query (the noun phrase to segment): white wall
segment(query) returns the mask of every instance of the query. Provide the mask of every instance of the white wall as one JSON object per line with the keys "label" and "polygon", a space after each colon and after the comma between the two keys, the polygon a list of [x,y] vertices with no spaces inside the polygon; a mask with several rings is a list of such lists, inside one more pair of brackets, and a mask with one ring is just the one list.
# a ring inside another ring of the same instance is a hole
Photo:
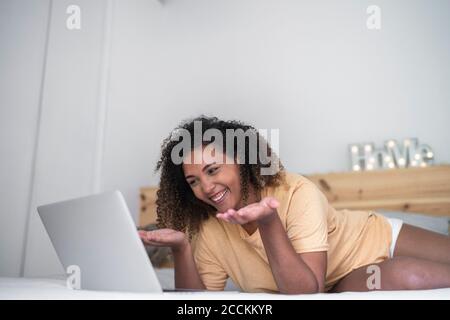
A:
{"label": "white wall", "polygon": [[[101,155],[98,151],[102,149],[102,143],[99,139],[103,129],[101,124],[102,112],[102,89],[104,81],[104,48],[106,1],[85,1],[60,0],[52,2],[47,59],[45,67],[44,84],[35,166],[35,176],[33,181],[24,273],[25,277],[59,273],[63,271],[35,208],[39,205],[92,194],[95,190],[98,169],[97,164]],[[67,15],[66,8],[74,3],[81,7],[81,30],[69,30],[66,26]]]}
{"label": "white wall", "polygon": [[[372,1],[350,0],[345,1],[249,0],[169,0],[160,5],[158,1],[136,0],[132,1],[117,1],[113,22],[109,103],[105,151],[103,188],[118,188],[124,191],[134,215],[138,213],[138,187],[159,181],[152,171],[158,157],[160,142],[180,120],[204,113],[230,119],[240,119],[261,128],[280,128],[280,156],[288,170],[305,173],[349,170],[347,147],[349,143],[372,141],[380,148],[385,139],[415,137],[434,148],[437,163],[450,162],[450,90],[450,1]],[[381,8],[382,26],[380,31],[367,30],[367,7],[375,3]]]}
{"label": "white wall", "polygon": [[[17,275],[22,262],[25,275],[45,275],[63,272],[36,213],[36,205],[104,190],[119,189],[123,191],[133,215],[137,220],[139,187],[158,183],[153,171],[162,140],[180,120],[204,113],[230,119],[240,119],[260,128],[280,128],[280,156],[288,170],[304,173],[348,170],[347,145],[353,142],[374,141],[378,146],[387,138],[417,137],[433,147],[438,163],[450,163],[450,130],[447,123],[450,118],[450,2],[417,0],[375,1],[382,11],[382,30],[373,32],[366,28],[366,9],[373,1],[217,0],[178,0],[30,1],[0,0],[0,52],[1,154],[7,156],[1,169],[0,275]],[[69,4],[78,4],[82,11],[82,29],[76,32],[65,29],[66,9]],[[45,35],[50,20],[48,50],[44,64]]]}
{"label": "white wall", "polygon": [[[2,3],[1,17],[5,27],[2,31],[1,43],[6,46],[7,51],[3,52],[1,79],[2,98],[2,146],[8,167],[2,167],[2,212],[1,235],[2,239],[0,255],[1,266],[0,275],[15,275],[36,276],[63,273],[61,266],[36,211],[38,205],[90,194],[99,190],[100,167],[103,145],[102,137],[104,128],[102,124],[105,102],[106,66],[103,62],[107,55],[105,46],[107,1],[78,1],[66,0],[33,2],[9,0]],[[81,30],[70,30],[66,27],[67,7],[74,4],[82,7]]]}
{"label": "white wall", "polygon": [[46,35],[49,9],[49,1],[0,1],[0,152],[1,156],[0,181],[0,276],[19,276],[21,268],[23,254],[27,215],[29,208],[30,186],[38,120]]}

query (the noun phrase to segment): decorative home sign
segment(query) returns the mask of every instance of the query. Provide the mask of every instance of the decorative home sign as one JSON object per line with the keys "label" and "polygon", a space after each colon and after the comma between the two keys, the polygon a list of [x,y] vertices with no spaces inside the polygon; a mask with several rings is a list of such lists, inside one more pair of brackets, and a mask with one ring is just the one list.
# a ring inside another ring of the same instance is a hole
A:
{"label": "decorative home sign", "polygon": [[419,144],[418,139],[414,138],[411,138],[403,140],[403,145],[401,145],[395,140],[386,140],[383,148],[376,149],[373,143],[368,143],[352,144],[349,146],[351,159],[351,170],[356,171],[382,169],[387,169],[413,167],[425,167],[434,163],[434,154],[431,148],[425,144]]}

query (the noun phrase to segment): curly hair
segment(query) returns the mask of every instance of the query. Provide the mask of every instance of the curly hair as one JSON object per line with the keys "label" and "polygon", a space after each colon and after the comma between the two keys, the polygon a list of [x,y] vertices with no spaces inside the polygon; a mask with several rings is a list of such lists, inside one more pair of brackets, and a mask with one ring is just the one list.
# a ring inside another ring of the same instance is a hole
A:
{"label": "curly hair", "polygon": [[[265,140],[254,127],[238,121],[222,121],[215,117],[202,116],[190,120],[186,120],[173,130],[171,134],[162,142],[161,155],[154,172],[161,171],[160,180],[156,203],[157,209],[157,227],[162,228],[170,228],[188,233],[190,238],[197,233],[202,222],[209,218],[216,211],[214,207],[196,198],[191,188],[185,179],[182,164],[173,161],[172,154],[174,147],[180,143],[174,136],[179,131],[189,132],[191,150],[199,146],[197,140],[197,146],[194,136],[195,123],[201,122],[201,137],[209,129],[218,129],[224,139],[223,151],[226,155],[227,130],[242,130],[251,134],[246,137],[244,145],[237,143],[235,135],[232,143],[234,155],[239,154],[245,155],[243,159],[238,160],[242,197],[245,205],[249,196],[249,183],[258,194],[264,187],[279,186],[284,180],[284,167],[279,162],[279,169],[274,175],[261,175],[261,169],[271,167],[271,162],[266,159],[261,159],[259,150],[264,147],[268,156],[279,161],[275,154]],[[257,161],[250,161],[251,155],[249,145],[251,135],[259,141],[257,145]],[[201,145],[205,146],[214,142],[201,140]]]}

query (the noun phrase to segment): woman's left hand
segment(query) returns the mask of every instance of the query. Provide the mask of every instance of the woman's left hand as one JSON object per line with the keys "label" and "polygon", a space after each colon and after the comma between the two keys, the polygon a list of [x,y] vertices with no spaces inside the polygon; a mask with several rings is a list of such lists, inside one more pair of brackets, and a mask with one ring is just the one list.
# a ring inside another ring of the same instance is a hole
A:
{"label": "woman's left hand", "polygon": [[216,217],[230,223],[238,224],[242,225],[254,221],[261,221],[271,216],[276,213],[276,209],[279,205],[279,202],[275,198],[271,197],[265,197],[259,202],[254,203],[244,207],[238,210],[229,209],[225,212],[221,213],[217,213]]}

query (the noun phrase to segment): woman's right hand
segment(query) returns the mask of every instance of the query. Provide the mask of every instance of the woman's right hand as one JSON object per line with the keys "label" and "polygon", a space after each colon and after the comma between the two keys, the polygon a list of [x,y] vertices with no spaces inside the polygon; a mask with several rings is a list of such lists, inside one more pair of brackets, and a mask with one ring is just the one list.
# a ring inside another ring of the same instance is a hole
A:
{"label": "woman's right hand", "polygon": [[157,246],[163,246],[170,247],[174,250],[178,250],[182,248],[189,243],[185,234],[185,233],[171,229],[165,228],[166,229],[161,229],[150,231],[144,231],[142,230],[138,231],[140,237],[143,242],[148,245]]}

